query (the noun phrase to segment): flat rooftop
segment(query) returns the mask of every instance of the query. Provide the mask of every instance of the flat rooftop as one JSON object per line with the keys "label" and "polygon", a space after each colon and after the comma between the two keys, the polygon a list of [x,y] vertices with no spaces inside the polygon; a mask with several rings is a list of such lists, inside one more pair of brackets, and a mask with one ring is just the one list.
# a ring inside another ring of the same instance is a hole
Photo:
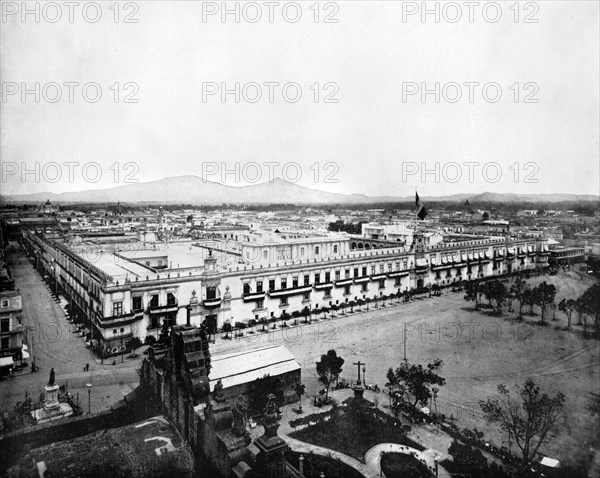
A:
{"label": "flat rooftop", "polygon": [[276,376],[301,369],[301,365],[296,360],[293,354],[284,346],[278,345],[234,353],[212,356],[211,361],[212,366],[209,377],[210,383],[210,390],[213,391],[216,383],[220,378],[224,388],[227,388],[246,383],[250,383],[267,375]]}
{"label": "flat rooftop", "polygon": [[[204,260],[209,254],[209,249],[212,249],[212,256],[217,259],[217,269],[224,270],[237,266],[238,256],[217,249],[220,245],[214,241],[203,243],[197,241],[193,243],[189,241],[151,244],[138,241],[123,242],[121,247],[114,243],[106,247],[96,244],[85,242],[69,248],[74,253],[91,263],[110,276],[116,281],[123,282],[127,279],[133,281],[137,278],[142,280],[149,276],[153,279],[158,273],[162,276],[171,273],[185,270],[186,274],[190,271],[195,274],[204,272]],[[156,270],[143,264],[144,260],[150,258],[166,258],[165,265],[168,267]]]}

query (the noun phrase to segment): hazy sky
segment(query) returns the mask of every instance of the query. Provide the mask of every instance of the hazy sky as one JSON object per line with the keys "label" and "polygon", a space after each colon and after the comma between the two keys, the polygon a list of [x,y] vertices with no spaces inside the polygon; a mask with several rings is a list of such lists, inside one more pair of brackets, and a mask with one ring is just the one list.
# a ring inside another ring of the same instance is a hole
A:
{"label": "hazy sky", "polygon": [[[239,9],[238,23],[233,12],[222,18],[222,2],[160,1],[110,2],[80,2],[71,10],[62,2],[25,2],[32,12],[23,16],[22,3],[2,1],[1,126],[2,194],[70,191],[118,186],[129,180],[150,181],[170,176],[205,173],[208,179],[234,185],[267,180],[271,174],[331,192],[408,196],[417,187],[421,195],[443,195],[463,192],[576,193],[599,194],[599,4],[595,1],[498,2],[478,2],[471,12],[465,2],[426,2],[433,13],[421,17],[422,2],[374,1],[300,2],[225,2],[232,12]],[[223,85],[233,92],[223,99],[220,93]],[[239,102],[235,101],[235,82],[239,83]],[[103,96],[94,102],[99,87]],[[303,96],[294,102],[299,87]],[[33,92],[22,96],[24,86]],[[421,97],[424,86],[431,93]],[[222,178],[223,167],[231,172]],[[33,171],[23,177],[23,168]]]}

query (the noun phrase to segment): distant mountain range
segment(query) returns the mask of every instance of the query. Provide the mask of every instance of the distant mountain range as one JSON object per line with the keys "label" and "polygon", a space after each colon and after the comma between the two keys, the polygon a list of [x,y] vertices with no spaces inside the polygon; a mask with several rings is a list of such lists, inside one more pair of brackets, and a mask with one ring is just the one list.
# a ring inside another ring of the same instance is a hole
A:
{"label": "distant mountain range", "polygon": [[[60,193],[43,193],[12,195],[0,195],[0,202],[5,203],[41,203],[49,199],[53,204],[78,203],[112,203],[118,201],[125,204],[130,203],[216,205],[225,203],[230,204],[360,204],[414,201],[414,195],[401,197],[391,196],[369,196],[357,194],[336,194],[305,187],[277,178],[272,181],[243,187],[235,187],[209,181],[197,176],[186,175],[142,183],[129,184],[107,189]],[[424,201],[451,202],[490,203],[565,202],[570,201],[579,202],[598,201],[600,197],[591,195],[561,194],[511,194],[483,193],[481,194],[460,194],[436,197],[422,197]]]}

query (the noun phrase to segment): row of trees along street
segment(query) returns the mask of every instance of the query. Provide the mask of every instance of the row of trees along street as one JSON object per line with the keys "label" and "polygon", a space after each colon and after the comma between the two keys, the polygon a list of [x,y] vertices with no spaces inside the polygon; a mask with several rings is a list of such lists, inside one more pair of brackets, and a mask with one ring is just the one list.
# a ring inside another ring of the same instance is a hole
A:
{"label": "row of trees along street", "polygon": [[476,310],[483,308],[482,302],[484,298],[488,301],[487,307],[491,308],[496,315],[501,315],[505,306],[512,312],[512,301],[516,299],[518,307],[517,320],[523,320],[524,316],[523,309],[527,306],[529,315],[535,315],[534,306],[540,307],[540,325],[546,325],[548,312],[552,311],[553,319],[556,319],[556,310],[562,311],[566,315],[568,322],[566,329],[571,329],[571,320],[573,312],[577,312],[578,324],[584,326],[584,335],[587,335],[587,320],[591,317],[595,324],[595,337],[600,339],[600,284],[596,283],[589,287],[578,299],[563,299],[556,304],[557,288],[545,281],[534,287],[527,282],[522,275],[517,275],[514,280],[509,286],[503,280],[469,281],[465,283],[465,300],[474,302]]}

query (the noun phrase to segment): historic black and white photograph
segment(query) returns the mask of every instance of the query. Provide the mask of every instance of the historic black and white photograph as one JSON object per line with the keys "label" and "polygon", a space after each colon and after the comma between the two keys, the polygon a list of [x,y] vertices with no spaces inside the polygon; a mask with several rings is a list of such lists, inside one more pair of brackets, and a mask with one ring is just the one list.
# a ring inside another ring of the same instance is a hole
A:
{"label": "historic black and white photograph", "polygon": [[0,478],[599,478],[600,469],[600,2],[593,0],[404,1],[398,0],[0,0]]}

